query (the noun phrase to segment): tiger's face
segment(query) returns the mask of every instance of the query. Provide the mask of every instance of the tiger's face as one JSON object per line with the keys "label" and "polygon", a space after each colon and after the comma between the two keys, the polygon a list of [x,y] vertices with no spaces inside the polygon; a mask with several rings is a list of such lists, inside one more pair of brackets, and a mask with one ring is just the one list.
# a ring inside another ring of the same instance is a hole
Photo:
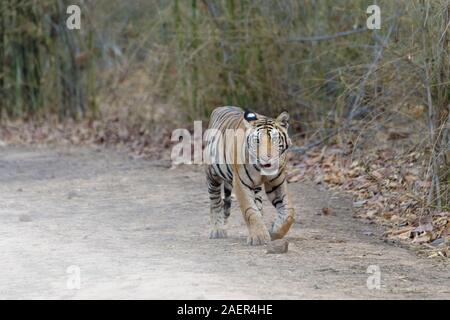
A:
{"label": "tiger's face", "polygon": [[270,174],[277,173],[279,168],[285,164],[287,151],[291,143],[288,135],[289,115],[287,112],[283,112],[275,119],[259,116],[252,112],[245,112],[244,119],[247,131],[246,143],[250,158],[250,162],[257,165],[265,174]]}

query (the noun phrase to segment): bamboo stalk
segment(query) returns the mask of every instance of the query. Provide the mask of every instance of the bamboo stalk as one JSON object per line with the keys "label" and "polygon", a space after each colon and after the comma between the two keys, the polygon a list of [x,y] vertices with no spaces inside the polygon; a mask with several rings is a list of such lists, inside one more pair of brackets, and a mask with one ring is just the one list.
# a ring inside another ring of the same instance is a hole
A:
{"label": "bamboo stalk", "polygon": [[87,87],[93,86],[92,73],[90,80],[84,74],[89,72],[94,63],[82,70],[75,62],[75,54],[87,43],[80,32],[68,30],[65,26],[67,1],[60,0],[56,2],[51,0],[33,1],[3,0],[0,5],[0,117],[7,115],[11,117],[28,117],[49,114],[59,108],[61,117],[70,116],[76,118],[82,116],[86,113],[87,98],[85,93],[89,90],[91,95],[95,92]]}

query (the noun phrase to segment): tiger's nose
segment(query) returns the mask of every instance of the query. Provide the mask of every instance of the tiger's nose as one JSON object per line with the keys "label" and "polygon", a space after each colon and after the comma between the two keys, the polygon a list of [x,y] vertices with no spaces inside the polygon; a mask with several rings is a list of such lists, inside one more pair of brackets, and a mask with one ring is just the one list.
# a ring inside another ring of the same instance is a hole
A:
{"label": "tiger's nose", "polygon": [[264,165],[266,164],[270,164],[271,160],[271,157],[269,156],[261,156],[259,160],[260,160],[260,163]]}

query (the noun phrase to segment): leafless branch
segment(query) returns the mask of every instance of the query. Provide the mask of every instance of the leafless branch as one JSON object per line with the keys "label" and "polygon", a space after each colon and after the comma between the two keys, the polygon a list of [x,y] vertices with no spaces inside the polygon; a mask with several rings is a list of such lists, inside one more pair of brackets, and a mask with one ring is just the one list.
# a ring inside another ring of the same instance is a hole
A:
{"label": "leafless branch", "polygon": [[366,27],[345,31],[330,35],[321,35],[306,37],[299,37],[288,39],[288,42],[308,42],[323,41],[336,39],[336,38],[348,36],[353,34],[360,33],[368,31],[369,30]]}

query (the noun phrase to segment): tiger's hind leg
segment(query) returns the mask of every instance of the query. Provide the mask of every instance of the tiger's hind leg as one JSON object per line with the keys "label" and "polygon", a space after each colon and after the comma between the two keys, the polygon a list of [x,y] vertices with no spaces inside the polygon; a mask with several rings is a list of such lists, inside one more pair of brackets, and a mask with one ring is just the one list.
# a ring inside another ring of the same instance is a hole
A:
{"label": "tiger's hind leg", "polygon": [[232,185],[227,182],[225,182],[224,185],[224,203],[223,212],[224,210],[225,223],[226,223],[230,215],[231,205],[231,199],[232,189]]}
{"label": "tiger's hind leg", "polygon": [[227,235],[224,227],[226,218],[225,214],[225,210],[224,201],[222,198],[221,192],[223,181],[220,177],[216,175],[211,165],[207,167],[206,173],[207,177],[208,190],[210,202],[210,221],[211,225],[210,238],[213,239],[222,238],[226,238]]}

